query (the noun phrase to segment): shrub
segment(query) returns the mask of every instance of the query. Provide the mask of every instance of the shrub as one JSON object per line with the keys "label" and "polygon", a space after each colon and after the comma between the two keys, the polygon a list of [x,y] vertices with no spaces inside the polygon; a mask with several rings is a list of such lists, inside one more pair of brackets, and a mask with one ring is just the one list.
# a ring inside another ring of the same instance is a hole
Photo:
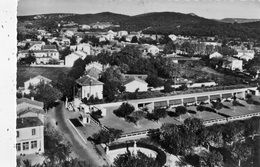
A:
{"label": "shrub", "polygon": [[[156,152],[157,154],[157,155],[156,159],[158,163],[159,163],[161,167],[162,166],[166,163],[166,154],[162,150],[155,146],[151,145],[145,143],[137,142],[137,147],[140,147],[150,149]],[[114,145],[109,146],[109,150],[113,150],[123,148],[132,147],[134,146],[134,142],[129,142],[131,143],[121,143]]]}
{"label": "shrub", "polygon": [[196,111],[192,110],[188,110],[187,112],[191,114],[196,114]]}
{"label": "shrub", "polygon": [[180,115],[178,113],[174,112],[168,112],[168,116],[173,117],[178,117]]}

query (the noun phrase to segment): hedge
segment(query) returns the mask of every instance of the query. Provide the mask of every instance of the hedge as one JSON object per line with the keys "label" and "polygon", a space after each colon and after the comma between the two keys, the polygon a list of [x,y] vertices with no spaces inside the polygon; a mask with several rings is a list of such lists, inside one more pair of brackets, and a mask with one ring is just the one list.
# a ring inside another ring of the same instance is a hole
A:
{"label": "hedge", "polygon": [[[140,142],[137,142],[137,147],[140,147],[150,149],[156,152],[157,154],[156,160],[157,160],[160,166],[163,166],[166,162],[166,155],[164,151],[163,151],[159,148],[155,146]],[[132,147],[134,146],[134,142],[129,142],[131,143],[121,143],[114,145],[109,146],[109,150],[113,150],[122,148],[126,148],[128,145],[128,147]]]}

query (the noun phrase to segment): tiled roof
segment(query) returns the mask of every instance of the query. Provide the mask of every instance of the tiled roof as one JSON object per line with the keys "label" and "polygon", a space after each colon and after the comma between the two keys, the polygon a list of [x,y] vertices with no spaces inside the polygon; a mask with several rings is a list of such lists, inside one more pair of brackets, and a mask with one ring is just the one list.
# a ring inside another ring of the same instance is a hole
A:
{"label": "tiled roof", "polygon": [[103,72],[98,69],[94,67],[90,68],[89,70],[87,70],[85,74],[95,78],[98,79],[100,74],[101,72]]}
{"label": "tiled roof", "polygon": [[32,79],[37,78],[41,80],[43,80],[47,82],[51,82],[52,80],[40,75],[37,76],[26,81],[24,82],[27,82],[31,80]]}
{"label": "tiled roof", "polygon": [[21,99],[17,99],[17,105],[22,103],[26,103],[37,106],[43,108],[44,107],[44,103],[36,100],[32,100],[27,98],[19,98]]}
{"label": "tiled roof", "polygon": [[105,84],[101,82],[96,79],[95,78],[88,75],[87,75],[85,76],[84,76],[76,80],[77,83],[82,86],[89,86],[98,85],[102,85]]}
{"label": "tiled roof", "polygon": [[56,49],[57,49],[56,46],[57,45],[43,45],[42,48],[43,50]]}
{"label": "tiled roof", "polygon": [[123,84],[125,85],[130,83],[134,81],[137,81],[144,84],[148,84],[146,82],[138,78],[134,77],[132,78],[130,78],[126,80]]}
{"label": "tiled roof", "polygon": [[28,107],[29,108],[19,110],[18,112],[17,110],[17,116],[18,116],[28,113],[34,113],[41,114],[45,114],[44,110],[43,109],[39,109]]}
{"label": "tiled roof", "polygon": [[37,117],[24,117],[22,118],[17,118],[16,121],[16,129],[19,129],[29,127],[43,126],[43,122]]}
{"label": "tiled roof", "polygon": [[[59,52],[56,50],[31,50],[32,55],[34,53],[50,53]],[[21,51],[17,52],[19,53],[29,53],[29,51],[27,50],[23,50]]]}

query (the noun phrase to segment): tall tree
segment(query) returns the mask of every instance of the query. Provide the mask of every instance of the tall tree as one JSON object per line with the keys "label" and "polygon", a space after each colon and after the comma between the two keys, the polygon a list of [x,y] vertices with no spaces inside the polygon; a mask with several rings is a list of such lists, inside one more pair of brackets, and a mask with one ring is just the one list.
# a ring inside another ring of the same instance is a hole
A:
{"label": "tall tree", "polygon": [[184,106],[177,106],[175,110],[175,111],[179,116],[181,121],[181,115],[182,115],[186,114],[187,110],[188,109]]}
{"label": "tall tree", "polygon": [[98,132],[93,134],[92,137],[96,143],[97,144],[103,143],[107,145],[108,145],[113,141],[117,139],[122,135],[123,131],[119,129],[112,128],[108,128],[108,130],[102,129]]}
{"label": "tall tree", "polygon": [[44,103],[44,109],[48,109],[52,107],[55,101],[56,101],[62,98],[63,95],[61,91],[60,91],[56,88],[48,84],[46,84],[43,83],[39,84],[36,88],[36,95],[35,99],[40,100],[38,101],[43,101]]}
{"label": "tall tree", "polygon": [[101,76],[100,81],[104,83],[103,94],[105,98],[105,100],[110,102],[114,100],[118,94],[119,93],[119,89],[122,85],[123,87],[123,77],[120,70],[117,66],[112,66],[108,68],[107,67],[106,71],[101,74]]}

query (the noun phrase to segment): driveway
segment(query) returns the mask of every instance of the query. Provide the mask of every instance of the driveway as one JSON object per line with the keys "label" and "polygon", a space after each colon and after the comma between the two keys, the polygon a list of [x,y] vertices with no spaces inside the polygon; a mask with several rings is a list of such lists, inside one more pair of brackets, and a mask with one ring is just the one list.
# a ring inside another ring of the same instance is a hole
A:
{"label": "driveway", "polygon": [[57,130],[58,130],[71,142],[72,146],[72,150],[79,158],[88,162],[93,166],[100,166],[107,165],[107,161],[106,163],[103,158],[96,153],[96,151],[91,143],[87,141],[86,145],[78,134],[73,128],[67,119],[72,118],[78,115],[78,113],[67,111],[69,110],[65,109],[63,101],[55,108],[54,113],[54,117],[58,124],[57,125]]}

